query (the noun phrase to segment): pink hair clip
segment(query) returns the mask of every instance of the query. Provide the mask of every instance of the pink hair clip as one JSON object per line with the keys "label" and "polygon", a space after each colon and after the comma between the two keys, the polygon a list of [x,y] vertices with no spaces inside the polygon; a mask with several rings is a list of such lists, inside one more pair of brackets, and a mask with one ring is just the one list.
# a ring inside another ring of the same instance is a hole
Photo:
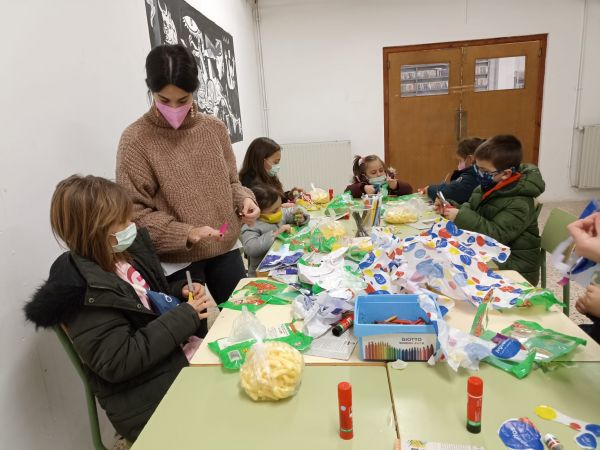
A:
{"label": "pink hair clip", "polygon": [[358,161],[359,166],[363,164],[364,163],[364,159],[363,157],[359,155],[356,155],[354,156],[359,158]]}

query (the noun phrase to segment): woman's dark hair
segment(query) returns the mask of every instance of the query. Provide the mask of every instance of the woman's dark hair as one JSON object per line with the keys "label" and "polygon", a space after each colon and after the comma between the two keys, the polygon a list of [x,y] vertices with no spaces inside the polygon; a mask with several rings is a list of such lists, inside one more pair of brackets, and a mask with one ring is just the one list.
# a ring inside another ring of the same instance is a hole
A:
{"label": "woman's dark hair", "polygon": [[366,175],[367,165],[369,162],[378,161],[383,165],[385,171],[389,174],[384,161],[376,155],[369,155],[365,157],[362,157],[358,155],[355,155],[352,168],[354,176],[352,182],[363,182],[368,181]]}
{"label": "woman's dark hair", "polygon": [[195,60],[191,53],[182,45],[161,45],[156,47],[151,50],[146,59],[146,83],[151,92],[159,92],[166,86],[171,84],[189,93],[196,91],[199,85],[198,70]]}
{"label": "woman's dark hair", "polygon": [[273,186],[264,184],[254,184],[251,188],[255,196],[258,205],[261,210],[267,209],[268,208],[275,204],[277,200],[281,198],[281,192]]}
{"label": "woman's dark hair", "polygon": [[465,159],[469,156],[474,155],[475,151],[485,140],[485,139],[477,137],[472,137],[470,138],[465,138],[460,141],[457,148],[457,153],[461,158]]}
{"label": "woman's dark hair", "polygon": [[239,173],[239,177],[241,181],[246,187],[258,183],[269,185],[283,193],[283,187],[278,177],[269,175],[266,170],[264,163],[265,159],[269,157],[278,151],[281,151],[281,146],[271,139],[266,137],[260,137],[253,140],[246,151],[242,167]]}

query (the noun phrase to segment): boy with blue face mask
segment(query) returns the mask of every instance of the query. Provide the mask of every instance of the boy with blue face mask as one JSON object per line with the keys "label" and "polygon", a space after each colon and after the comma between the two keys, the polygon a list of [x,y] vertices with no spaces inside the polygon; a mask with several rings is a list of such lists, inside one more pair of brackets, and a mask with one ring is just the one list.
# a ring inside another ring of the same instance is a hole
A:
{"label": "boy with blue face mask", "polygon": [[540,209],[536,198],[545,191],[545,183],[538,168],[530,164],[522,164],[522,149],[519,140],[511,135],[499,135],[485,141],[475,152],[475,171],[479,185],[473,192],[468,202],[461,205],[459,209],[443,204],[437,199],[435,205],[436,211],[453,222],[460,228],[481,233],[491,237],[511,248],[511,254],[507,262],[501,265],[501,269],[518,271],[531,283],[535,286],[539,280],[540,258],[540,236],[537,220]]}

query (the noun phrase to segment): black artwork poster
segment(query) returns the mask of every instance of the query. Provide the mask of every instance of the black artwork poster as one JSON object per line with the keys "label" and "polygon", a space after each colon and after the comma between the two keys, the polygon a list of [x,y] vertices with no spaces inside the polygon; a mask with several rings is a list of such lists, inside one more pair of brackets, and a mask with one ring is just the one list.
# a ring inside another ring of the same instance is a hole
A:
{"label": "black artwork poster", "polygon": [[145,0],[151,47],[163,44],[182,44],[190,50],[196,60],[198,67],[200,84],[195,99],[201,112],[213,115],[221,119],[228,128],[231,142],[241,141],[243,137],[237,81],[236,66],[232,36],[188,4],[182,0]]}

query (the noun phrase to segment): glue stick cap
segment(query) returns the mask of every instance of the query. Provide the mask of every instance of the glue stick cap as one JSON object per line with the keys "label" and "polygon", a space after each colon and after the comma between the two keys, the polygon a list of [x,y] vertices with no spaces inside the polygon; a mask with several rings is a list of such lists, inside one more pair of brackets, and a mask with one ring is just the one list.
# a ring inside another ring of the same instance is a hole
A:
{"label": "glue stick cap", "polygon": [[340,401],[351,402],[352,396],[352,391],[351,384],[347,382],[340,382],[338,385],[338,398]]}
{"label": "glue stick cap", "polygon": [[468,394],[477,397],[481,397],[483,393],[483,380],[480,378],[476,376],[472,376],[468,378],[468,382],[467,389]]}

